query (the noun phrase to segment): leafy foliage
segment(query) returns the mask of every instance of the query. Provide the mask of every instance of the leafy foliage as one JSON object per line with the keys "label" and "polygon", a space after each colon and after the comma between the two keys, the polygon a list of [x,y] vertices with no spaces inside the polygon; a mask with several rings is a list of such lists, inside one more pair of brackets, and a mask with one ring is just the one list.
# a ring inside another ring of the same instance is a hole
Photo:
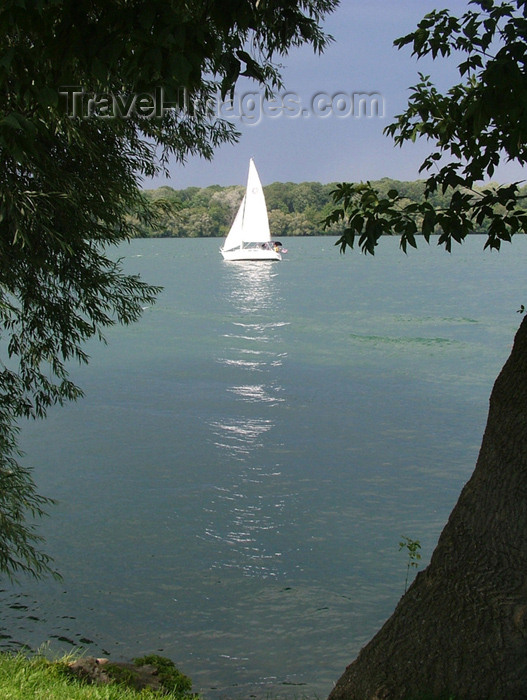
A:
{"label": "leafy foliage", "polygon": [[[159,216],[155,224],[141,222],[138,214],[131,214],[135,222],[138,235],[144,237],[222,237],[227,234],[244,193],[243,186],[222,187],[215,185],[204,188],[190,187],[180,191],[166,186],[157,189],[144,191],[144,196],[159,207]],[[325,235],[342,236],[345,226],[339,216],[333,225],[324,229],[323,222],[333,211],[333,190],[341,185],[314,182],[292,183],[281,183],[277,182],[264,187],[271,231],[274,237]],[[424,196],[425,181],[406,182],[384,178],[371,184],[378,197],[389,199],[394,191],[398,192],[397,215],[403,206],[418,205]],[[449,195],[437,192],[429,196],[429,203],[437,210],[446,209],[450,200]],[[394,227],[388,221],[383,233],[394,234]],[[472,232],[485,234],[485,221]],[[525,195],[527,188],[522,188],[519,193]],[[475,186],[474,190],[479,193],[481,189]]]}
{"label": "leafy foliage", "polygon": [[418,568],[419,564],[418,563],[421,559],[421,555],[419,551],[421,548],[420,540],[413,540],[405,536],[401,536],[401,540],[399,543],[399,551],[406,550],[408,555],[407,567],[405,585],[405,594],[407,590],[410,567]]}
{"label": "leafy foliage", "polygon": [[[177,237],[221,237],[226,235],[245,192],[243,186],[221,187],[216,185],[204,188],[191,187],[183,190],[177,190],[165,186],[155,190],[145,191],[144,196],[153,203],[165,202],[170,205],[163,212],[155,226],[148,222],[141,223],[138,214],[132,214],[140,236]],[[331,209],[331,194],[334,184],[307,183],[274,183],[264,187],[272,235],[276,237],[293,236],[320,235],[322,231],[321,222]],[[326,232],[335,235],[335,229]]]}
{"label": "leafy foliage", "polygon": [[[527,213],[523,206],[525,196],[517,183],[476,188],[477,183],[491,178],[502,157],[525,165],[527,161],[527,7],[526,1],[500,2],[493,0],[472,0],[473,7],[460,18],[453,17],[448,10],[433,11],[425,16],[415,31],[395,41],[397,47],[412,45],[414,56],[462,56],[458,71],[462,80],[442,95],[427,76],[421,74],[418,84],[412,89],[407,108],[385,131],[399,146],[423,136],[432,143],[432,150],[421,166],[421,172],[428,173],[421,202],[407,204],[395,189],[383,196],[369,183],[339,184],[332,195],[339,206],[325,219],[328,226],[344,220],[346,228],[339,242],[342,251],[358,242],[364,252],[373,253],[381,235],[392,232],[401,236],[401,249],[416,245],[416,235],[421,234],[428,242],[433,232],[439,235],[438,243],[450,251],[453,241],[461,242],[467,234],[483,228],[487,234],[486,247],[497,249],[515,234],[527,232]],[[434,206],[433,197],[439,192],[448,197],[446,206]]]}
{"label": "leafy foliage", "polygon": [[[106,251],[136,234],[138,223],[153,226],[167,210],[161,202],[154,204],[138,191],[138,180],[166,170],[170,155],[183,162],[190,153],[210,158],[218,144],[233,142],[238,136],[231,124],[216,117],[208,105],[218,90],[225,96],[242,76],[256,81],[267,92],[281,84],[279,68],[273,60],[293,46],[308,43],[321,52],[329,40],[320,29],[320,20],[337,5],[337,0],[258,2],[244,0],[234,3],[164,0],[4,0],[0,7],[0,303],[0,327],[3,360],[0,369],[0,570],[10,576],[23,571],[39,576],[50,570],[49,559],[37,550],[38,536],[26,517],[42,515],[50,500],[37,495],[30,472],[19,464],[17,420],[44,416],[51,405],[78,398],[83,392],[68,379],[68,362],[88,362],[83,343],[93,336],[103,339],[106,326],[138,320],[143,306],[153,303],[158,289],[122,272],[121,264]],[[94,98],[90,114],[72,112],[73,93],[118,97],[122,106],[132,104],[134,96],[150,94],[161,86],[168,109],[154,115],[127,109],[123,119],[96,111]]]}

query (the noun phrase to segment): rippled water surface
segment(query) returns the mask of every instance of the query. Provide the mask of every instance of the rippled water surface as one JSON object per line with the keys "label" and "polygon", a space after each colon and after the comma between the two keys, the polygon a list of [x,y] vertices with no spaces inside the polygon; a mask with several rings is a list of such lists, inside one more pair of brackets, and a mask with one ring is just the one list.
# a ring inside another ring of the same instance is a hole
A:
{"label": "rippled water surface", "polygon": [[375,258],[339,253],[329,238],[291,239],[282,264],[224,263],[215,240],[136,240],[124,250],[127,268],[165,290],[136,326],[110,330],[108,346],[90,345],[91,365],[71,370],[87,394],[80,403],[52,411],[45,422],[24,426],[22,442],[41,492],[59,500],[41,529],[64,580],[3,587],[2,647],[48,645],[50,652],[75,649],[122,658],[157,652],[172,657],[206,698],[325,697],[344,668],[389,615],[404,589],[407,561],[398,546],[401,534],[421,541],[425,565],[458,494],[473,469],[485,421],[490,388],[509,351],[525,297],[525,241],[497,253],[481,252],[483,241],[476,237],[450,255],[431,246],[404,256],[393,239],[386,240]]}

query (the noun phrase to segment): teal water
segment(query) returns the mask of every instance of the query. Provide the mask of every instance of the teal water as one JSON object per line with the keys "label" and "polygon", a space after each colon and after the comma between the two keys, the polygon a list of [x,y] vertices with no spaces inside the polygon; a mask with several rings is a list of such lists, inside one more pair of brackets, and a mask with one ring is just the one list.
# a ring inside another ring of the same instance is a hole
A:
{"label": "teal water", "polygon": [[107,346],[90,345],[91,365],[71,370],[87,394],[78,404],[51,411],[47,421],[23,426],[22,443],[41,492],[59,500],[41,529],[64,580],[3,586],[2,647],[47,645],[50,652],[83,648],[86,653],[124,658],[152,652],[170,656],[207,698],[325,697],[345,667],[390,614],[404,590],[407,559],[398,546],[401,534],[421,541],[424,567],[463,484],[472,472],[483,431],[491,385],[508,355],[520,317],[515,311],[525,302],[525,240],[520,240],[500,253],[482,252],[483,240],[476,236],[450,254],[428,245],[404,257],[394,239],[386,239],[374,259],[351,252],[342,257],[329,237],[287,240],[288,253],[281,264],[224,263],[215,240],[136,240],[123,251],[128,269],[165,288],[157,302],[134,327],[110,329]]}

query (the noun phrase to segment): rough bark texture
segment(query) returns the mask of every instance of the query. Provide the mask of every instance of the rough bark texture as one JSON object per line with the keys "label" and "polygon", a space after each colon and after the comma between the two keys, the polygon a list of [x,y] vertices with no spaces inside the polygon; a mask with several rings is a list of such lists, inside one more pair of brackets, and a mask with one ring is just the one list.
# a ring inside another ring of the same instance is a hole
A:
{"label": "rough bark texture", "polygon": [[527,317],[517,333],[511,354],[495,383],[490,399],[489,415],[475,471],[463,490],[436,547],[429,566],[419,574],[396,608],[392,616],[346,670],[329,696],[329,700],[400,700],[410,698],[456,697],[465,700],[517,700],[527,697]]}

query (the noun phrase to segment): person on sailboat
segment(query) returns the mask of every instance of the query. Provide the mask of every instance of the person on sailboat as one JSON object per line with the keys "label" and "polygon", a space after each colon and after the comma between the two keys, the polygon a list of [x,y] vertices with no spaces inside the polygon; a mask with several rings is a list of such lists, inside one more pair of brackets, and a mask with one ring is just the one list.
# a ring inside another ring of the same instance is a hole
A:
{"label": "person on sailboat", "polygon": [[288,252],[287,249],[285,249],[280,241],[271,241],[270,246],[275,252],[280,253],[284,253],[284,254]]}

